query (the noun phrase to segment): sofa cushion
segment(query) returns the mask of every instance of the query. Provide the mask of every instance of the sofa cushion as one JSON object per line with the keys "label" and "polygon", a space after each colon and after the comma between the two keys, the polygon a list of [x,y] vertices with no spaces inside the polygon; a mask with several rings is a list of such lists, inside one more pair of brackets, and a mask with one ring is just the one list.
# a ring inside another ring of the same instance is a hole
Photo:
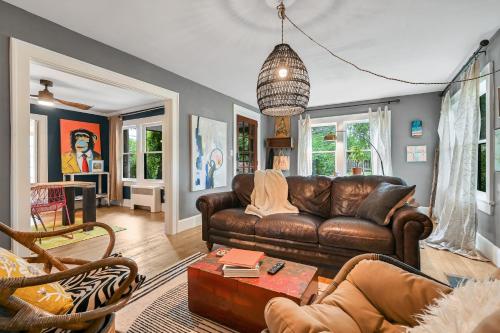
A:
{"label": "sofa cushion", "polygon": [[342,216],[356,216],[357,210],[361,203],[380,183],[384,182],[397,185],[407,185],[402,179],[396,177],[378,176],[350,176],[348,177],[337,177],[332,180],[331,197],[331,217]]}
{"label": "sofa cushion", "polygon": [[415,185],[411,186],[395,185],[384,182],[378,185],[373,192],[370,193],[360,205],[357,211],[357,217],[370,220],[380,225],[385,225],[389,224],[392,216],[397,209],[402,207],[415,193]]}
{"label": "sofa cushion", "polygon": [[386,254],[393,254],[395,243],[393,235],[390,228],[378,225],[370,221],[352,217],[338,217],[324,221],[318,229],[319,242],[321,245],[349,249]]}
{"label": "sofa cushion", "polygon": [[232,183],[232,189],[237,196],[242,206],[242,207],[246,207],[251,201],[251,194],[254,188],[254,174],[239,174],[234,177]]}
{"label": "sofa cushion", "polygon": [[316,216],[304,213],[297,214],[274,214],[263,217],[255,224],[255,235],[263,237],[289,240],[310,243],[318,243],[318,235],[317,231],[324,219]]}
{"label": "sofa cushion", "polygon": [[326,218],[330,218],[331,201],[330,197],[331,191],[331,178],[323,176],[314,176],[308,177],[294,176],[292,177],[287,177],[289,192],[289,198],[292,205],[296,206],[300,211],[312,214]]}
{"label": "sofa cushion", "polygon": [[252,215],[246,214],[244,213],[245,209],[243,208],[233,208],[222,210],[214,214],[210,218],[210,227],[221,230],[244,234],[251,235],[255,235],[255,225],[259,219],[259,217]]}

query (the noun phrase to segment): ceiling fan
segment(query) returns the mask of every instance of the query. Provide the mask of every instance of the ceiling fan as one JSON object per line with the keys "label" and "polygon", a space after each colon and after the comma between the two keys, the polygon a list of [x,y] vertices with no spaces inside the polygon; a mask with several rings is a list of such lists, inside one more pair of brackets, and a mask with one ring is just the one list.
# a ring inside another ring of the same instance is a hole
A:
{"label": "ceiling fan", "polygon": [[39,91],[37,95],[30,95],[30,96],[38,99],[38,103],[42,105],[48,106],[52,106],[56,103],[76,108],[83,110],[90,110],[93,106],[88,105],[80,103],[68,101],[56,98],[55,98],[53,93],[48,90],[48,88],[53,86],[53,82],[49,80],[41,79],[40,84],[44,86],[44,90]]}

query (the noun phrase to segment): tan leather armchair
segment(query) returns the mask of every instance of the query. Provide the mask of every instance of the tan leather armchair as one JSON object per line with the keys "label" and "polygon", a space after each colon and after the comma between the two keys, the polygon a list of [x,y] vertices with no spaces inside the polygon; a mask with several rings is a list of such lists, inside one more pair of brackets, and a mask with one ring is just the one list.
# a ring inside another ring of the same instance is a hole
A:
{"label": "tan leather armchair", "polygon": [[385,333],[404,332],[406,327],[412,327],[417,324],[415,316],[423,311],[427,306],[444,293],[449,293],[452,289],[446,285],[425,275],[412,267],[387,256],[374,254],[366,254],[355,257],[346,263],[326,290],[311,305],[301,307],[286,298],[274,298],[267,305],[265,311],[265,317],[268,328],[268,333],[290,333],[294,332],[309,333],[329,332],[338,333],[364,333],[381,332]]}

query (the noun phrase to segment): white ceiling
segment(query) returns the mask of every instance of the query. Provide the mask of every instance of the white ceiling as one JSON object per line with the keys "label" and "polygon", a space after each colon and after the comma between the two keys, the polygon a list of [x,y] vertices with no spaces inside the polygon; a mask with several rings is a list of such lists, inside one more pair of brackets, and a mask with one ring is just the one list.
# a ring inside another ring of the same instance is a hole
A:
{"label": "white ceiling", "polygon": [[[36,95],[39,91],[45,89],[40,83],[40,79],[47,79],[53,82],[53,86],[48,89],[53,93],[55,98],[81,103],[93,106],[89,111],[100,114],[107,115],[120,111],[140,109],[151,105],[161,103],[158,97],[124,89],[64,72],[40,65],[35,63],[31,63],[30,68],[30,94]],[[65,109],[83,112],[89,112],[67,106],[58,104],[57,107]]]}
{"label": "white ceiling", "polygon": [[[274,8],[277,0],[144,0],[64,0],[6,0],[8,2],[90,37],[129,53],[252,105],[256,105],[255,88],[259,69],[268,54],[280,39],[280,23]],[[491,37],[499,27],[500,0],[493,0],[289,0],[288,15],[307,32],[341,55],[371,70],[410,80],[441,81],[450,79],[463,62],[476,48],[481,39]],[[386,81],[360,72],[334,59],[286,24],[285,38],[303,59],[309,71],[311,83],[311,106],[434,91],[442,88],[434,86],[414,86]]]}

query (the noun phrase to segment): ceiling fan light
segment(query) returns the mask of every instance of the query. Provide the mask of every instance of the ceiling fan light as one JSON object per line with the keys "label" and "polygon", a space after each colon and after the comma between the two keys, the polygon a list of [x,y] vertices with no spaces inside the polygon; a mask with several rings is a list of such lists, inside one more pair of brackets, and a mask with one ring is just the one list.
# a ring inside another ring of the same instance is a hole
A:
{"label": "ceiling fan light", "polygon": [[287,44],[282,43],[277,45],[265,61],[259,74],[257,86],[257,99],[260,110],[264,115],[273,116],[291,116],[303,113],[308,105],[310,92],[310,86],[308,72],[303,62],[294,50]]}
{"label": "ceiling fan light", "polygon": [[38,103],[39,105],[46,106],[54,106],[54,102],[52,101],[40,99],[39,98]]}

